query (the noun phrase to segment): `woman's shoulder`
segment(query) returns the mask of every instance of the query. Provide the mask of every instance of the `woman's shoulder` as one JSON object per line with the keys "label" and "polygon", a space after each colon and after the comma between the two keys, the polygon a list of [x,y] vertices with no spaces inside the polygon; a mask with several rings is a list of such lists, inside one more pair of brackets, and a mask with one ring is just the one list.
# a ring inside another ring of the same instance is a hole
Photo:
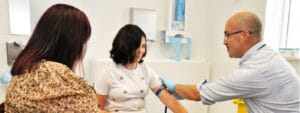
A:
{"label": "woman's shoulder", "polygon": [[103,70],[106,71],[115,71],[120,69],[121,64],[117,64],[112,62],[113,63],[109,63],[103,66]]}
{"label": "woman's shoulder", "polygon": [[78,75],[74,72],[74,71],[64,64],[59,62],[52,61],[46,60],[42,60],[38,65],[36,69],[35,68],[35,72],[38,72],[40,76],[45,75],[43,76],[52,75],[52,77],[65,77],[70,78],[70,77],[74,79],[74,78],[78,78],[80,76]]}
{"label": "woman's shoulder", "polygon": [[39,64],[39,66],[43,67],[52,68],[58,68],[63,69],[61,68],[66,69],[71,69],[64,64],[59,62],[47,60],[42,60]]}
{"label": "woman's shoulder", "polygon": [[66,65],[62,63],[54,61],[46,60],[42,60],[38,65],[37,69],[43,71],[47,71],[55,73],[67,73],[72,72],[73,74],[73,70]]}
{"label": "woman's shoulder", "polygon": [[148,70],[152,71],[152,68],[144,62],[142,63],[137,64],[142,68],[142,70],[146,71],[150,71]]}

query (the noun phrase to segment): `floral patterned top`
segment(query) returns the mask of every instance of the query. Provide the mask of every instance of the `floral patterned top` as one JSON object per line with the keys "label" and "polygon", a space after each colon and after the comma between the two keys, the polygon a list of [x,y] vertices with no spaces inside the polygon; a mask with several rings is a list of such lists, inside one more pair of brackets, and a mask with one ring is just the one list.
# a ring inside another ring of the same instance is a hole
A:
{"label": "floral patterned top", "polygon": [[19,113],[17,112],[26,113],[30,113],[28,112],[37,113],[46,113],[50,112],[55,113],[59,112],[78,113],[89,113],[100,112],[94,90],[81,78],[77,75],[69,68],[67,66],[56,62],[43,60],[37,64],[37,68],[30,72],[25,73],[21,75],[14,76],[9,84],[7,91],[6,97],[5,108],[5,112],[10,113]]}

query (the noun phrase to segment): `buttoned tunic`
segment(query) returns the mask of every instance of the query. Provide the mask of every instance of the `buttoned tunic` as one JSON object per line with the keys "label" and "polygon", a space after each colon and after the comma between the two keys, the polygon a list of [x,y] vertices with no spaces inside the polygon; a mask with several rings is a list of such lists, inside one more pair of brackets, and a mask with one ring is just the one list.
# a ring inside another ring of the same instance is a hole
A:
{"label": "buttoned tunic", "polygon": [[145,97],[148,93],[148,90],[161,85],[159,78],[155,72],[149,67],[143,63],[137,65],[136,69],[132,70],[127,70],[124,66],[120,64],[118,65],[114,63],[112,63],[104,68],[102,74],[98,76],[96,80],[95,87],[97,94],[103,95],[107,95],[107,102],[105,106],[105,109],[113,113],[119,112],[126,113],[146,113],[145,104]]}

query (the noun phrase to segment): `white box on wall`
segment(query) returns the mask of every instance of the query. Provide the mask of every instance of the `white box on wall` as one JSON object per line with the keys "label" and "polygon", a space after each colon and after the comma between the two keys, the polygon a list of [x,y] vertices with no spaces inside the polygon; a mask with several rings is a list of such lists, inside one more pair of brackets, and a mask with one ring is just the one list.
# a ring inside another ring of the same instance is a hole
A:
{"label": "white box on wall", "polygon": [[156,23],[157,16],[156,11],[151,9],[137,8],[130,8],[130,23],[137,25],[144,31],[147,37],[147,40],[153,41],[156,40]]}

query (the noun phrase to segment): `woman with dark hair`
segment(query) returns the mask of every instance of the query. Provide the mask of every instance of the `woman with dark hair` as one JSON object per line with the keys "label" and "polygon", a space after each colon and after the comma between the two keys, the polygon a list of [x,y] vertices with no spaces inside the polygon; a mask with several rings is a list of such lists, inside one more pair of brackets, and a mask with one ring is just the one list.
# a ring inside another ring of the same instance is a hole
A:
{"label": "woman with dark hair", "polygon": [[62,4],[56,4],[47,9],[38,22],[34,31],[23,51],[19,55],[13,65],[11,72],[13,76],[10,82],[7,90],[5,106],[5,111],[9,113],[22,112],[80,112],[84,113],[91,112],[100,112],[97,102],[96,96],[94,91],[80,76],[75,73],[78,65],[80,65],[85,54],[87,41],[89,40],[91,32],[91,27],[87,16],[81,11],[73,6]]}
{"label": "woman with dark hair", "polygon": [[117,112],[128,113],[146,113],[145,104],[145,97],[148,93],[149,89],[157,95],[159,99],[175,113],[185,113],[187,112],[183,106],[170,94],[163,87],[156,73],[149,67],[143,63],[143,59],[146,55],[147,50],[146,45],[146,35],[138,26],[129,24],[122,27],[117,34],[113,41],[112,48],[110,52],[110,56],[114,62],[114,63],[104,68],[103,72],[101,76],[97,77],[95,88],[97,93],[98,102],[101,109],[109,111],[113,113]]}

